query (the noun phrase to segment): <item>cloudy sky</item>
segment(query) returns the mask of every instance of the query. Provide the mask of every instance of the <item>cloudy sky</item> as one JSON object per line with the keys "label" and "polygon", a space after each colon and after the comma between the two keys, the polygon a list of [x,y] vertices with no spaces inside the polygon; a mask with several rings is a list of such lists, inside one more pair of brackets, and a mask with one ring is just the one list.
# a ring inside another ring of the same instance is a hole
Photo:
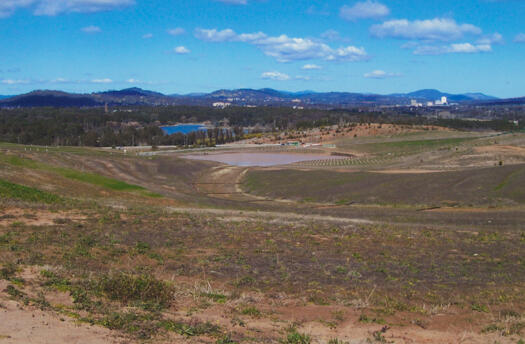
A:
{"label": "cloudy sky", "polygon": [[335,0],[29,0],[0,0],[0,94],[14,94],[37,89],[57,89],[80,92],[87,92],[136,86],[168,93],[206,92],[222,88],[271,88],[295,91],[301,90],[385,93],[404,92],[425,88],[435,88],[449,92],[482,92],[501,97],[525,96],[525,0],[371,0],[357,1]]}

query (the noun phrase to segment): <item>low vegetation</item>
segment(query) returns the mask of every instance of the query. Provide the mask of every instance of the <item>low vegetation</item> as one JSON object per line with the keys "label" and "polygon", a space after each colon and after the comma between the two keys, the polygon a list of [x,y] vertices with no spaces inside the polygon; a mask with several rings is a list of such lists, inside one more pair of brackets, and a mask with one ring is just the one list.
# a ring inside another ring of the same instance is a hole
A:
{"label": "low vegetation", "polygon": [[0,179],[0,197],[6,199],[13,199],[25,201],[30,202],[38,202],[50,204],[54,203],[58,203],[62,200],[59,196],[30,187],[25,186],[12,183]]}
{"label": "low vegetation", "polygon": [[[260,342],[292,344],[326,343],[343,344],[355,340],[384,343],[411,337],[416,341],[425,336],[451,335],[449,323],[482,340],[516,343],[525,336],[525,273],[523,217],[523,164],[434,174],[381,174],[365,171],[350,174],[332,171],[274,170],[250,170],[245,176],[243,187],[256,194],[271,197],[263,200],[240,194],[226,195],[206,194],[199,188],[202,178],[232,171],[207,162],[184,161],[166,157],[146,158],[70,148],[61,152],[30,151],[12,144],[0,152],[0,284],[0,305],[11,301],[29,309],[39,309],[82,324],[105,327],[128,342],[173,342],[190,338],[203,343],[237,343]],[[133,175],[129,183],[117,172],[128,169]],[[165,197],[151,197],[150,189],[162,192]],[[295,199],[291,202],[276,202],[273,198]],[[206,179],[208,186],[218,182]]]}

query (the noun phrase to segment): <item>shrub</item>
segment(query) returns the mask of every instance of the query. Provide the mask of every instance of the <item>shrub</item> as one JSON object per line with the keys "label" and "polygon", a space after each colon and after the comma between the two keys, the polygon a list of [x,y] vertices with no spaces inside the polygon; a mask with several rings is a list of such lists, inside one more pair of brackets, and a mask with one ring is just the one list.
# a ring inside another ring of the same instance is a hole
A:
{"label": "shrub", "polygon": [[15,265],[13,264],[6,264],[5,266],[0,269],[0,279],[10,280],[15,274],[17,270]]}
{"label": "shrub", "polygon": [[164,307],[168,307],[173,298],[173,288],[165,282],[158,280],[153,276],[146,274],[136,276],[129,274],[122,273],[118,274],[105,276],[98,282],[98,289],[110,299],[119,301],[125,304],[136,301],[155,304]]}

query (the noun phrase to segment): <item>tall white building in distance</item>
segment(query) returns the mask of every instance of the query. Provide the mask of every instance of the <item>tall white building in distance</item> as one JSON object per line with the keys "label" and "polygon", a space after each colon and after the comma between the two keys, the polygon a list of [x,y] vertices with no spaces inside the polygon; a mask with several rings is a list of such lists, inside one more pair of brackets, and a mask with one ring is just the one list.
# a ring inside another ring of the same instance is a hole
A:
{"label": "tall white building in distance", "polygon": [[441,100],[436,100],[435,103],[436,106],[444,105],[448,105],[448,101],[447,97],[443,96],[442,98],[441,96]]}

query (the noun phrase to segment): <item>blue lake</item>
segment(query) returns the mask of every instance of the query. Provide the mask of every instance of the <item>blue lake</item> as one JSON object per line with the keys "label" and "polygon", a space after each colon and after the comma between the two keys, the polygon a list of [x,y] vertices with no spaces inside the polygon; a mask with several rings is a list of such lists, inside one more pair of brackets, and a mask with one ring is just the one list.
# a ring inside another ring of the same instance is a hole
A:
{"label": "blue lake", "polygon": [[181,125],[170,126],[166,126],[160,127],[164,132],[165,134],[169,135],[177,133],[186,134],[191,133],[189,132],[202,131],[206,130],[208,129],[204,126],[197,124],[179,124]]}

